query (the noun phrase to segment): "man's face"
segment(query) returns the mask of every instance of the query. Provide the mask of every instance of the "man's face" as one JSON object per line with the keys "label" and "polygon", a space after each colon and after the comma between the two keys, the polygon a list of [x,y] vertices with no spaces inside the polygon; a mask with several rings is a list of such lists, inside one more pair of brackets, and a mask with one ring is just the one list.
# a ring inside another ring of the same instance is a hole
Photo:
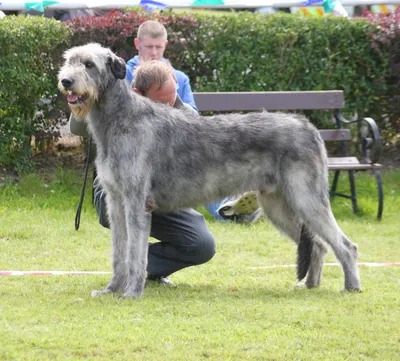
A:
{"label": "man's face", "polygon": [[176,88],[176,82],[172,74],[169,79],[168,79],[159,90],[159,86],[155,84],[151,86],[147,92],[147,98],[155,102],[160,103],[167,104],[173,107],[175,103],[177,95]]}
{"label": "man's face", "polygon": [[134,42],[135,46],[138,51],[140,59],[144,61],[151,60],[161,60],[163,56],[168,41],[161,38],[153,38],[149,36],[145,36],[140,39],[135,37]]}

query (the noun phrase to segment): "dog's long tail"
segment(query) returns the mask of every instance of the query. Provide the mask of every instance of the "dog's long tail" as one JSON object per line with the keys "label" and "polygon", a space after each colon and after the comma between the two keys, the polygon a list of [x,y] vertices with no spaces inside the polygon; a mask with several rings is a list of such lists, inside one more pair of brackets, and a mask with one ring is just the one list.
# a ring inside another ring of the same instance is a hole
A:
{"label": "dog's long tail", "polygon": [[311,257],[313,246],[313,235],[309,232],[303,223],[301,230],[300,241],[298,245],[297,260],[297,280],[300,281],[305,277],[309,269],[311,261]]}

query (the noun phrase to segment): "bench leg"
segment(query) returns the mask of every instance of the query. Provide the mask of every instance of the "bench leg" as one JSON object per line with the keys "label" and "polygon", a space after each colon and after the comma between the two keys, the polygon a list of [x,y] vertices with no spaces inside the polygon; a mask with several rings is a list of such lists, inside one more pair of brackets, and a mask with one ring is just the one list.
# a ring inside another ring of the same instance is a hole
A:
{"label": "bench leg", "polygon": [[333,198],[335,195],[336,190],[338,181],[339,179],[340,171],[335,171],[334,177],[331,188],[331,197]]}
{"label": "bench leg", "polygon": [[381,220],[383,211],[383,200],[384,202],[383,188],[381,176],[379,170],[374,170],[375,177],[376,177],[378,192],[378,210],[377,219],[380,220]]}
{"label": "bench leg", "polygon": [[350,170],[348,173],[349,173],[349,178],[351,193],[351,197],[353,208],[354,215],[358,213],[358,207],[357,203],[356,192],[354,176],[354,171]]}

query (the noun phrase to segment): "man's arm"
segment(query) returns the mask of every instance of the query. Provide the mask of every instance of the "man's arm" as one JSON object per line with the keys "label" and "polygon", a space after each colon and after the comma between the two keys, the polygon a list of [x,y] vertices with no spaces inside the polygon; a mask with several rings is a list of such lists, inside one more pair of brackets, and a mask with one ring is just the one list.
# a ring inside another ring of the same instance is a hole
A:
{"label": "man's arm", "polygon": [[77,120],[71,112],[70,119],[70,130],[72,134],[83,137],[87,137],[89,135],[88,134],[85,121],[81,120]]}
{"label": "man's arm", "polygon": [[129,65],[131,64],[126,64],[126,76],[125,78],[126,80],[129,84],[130,85],[133,79],[133,66]]}
{"label": "man's arm", "polygon": [[188,111],[194,114],[198,115],[198,113],[192,106],[188,104],[183,102],[178,93],[174,106],[174,108],[181,109]]}
{"label": "man's arm", "polygon": [[139,57],[137,56],[135,56],[126,63],[126,76],[125,78],[129,85],[131,85],[132,82],[134,77],[134,70],[139,64]]}
{"label": "man's arm", "polygon": [[178,87],[177,92],[180,97],[184,103],[188,104],[193,107],[197,112],[199,110],[198,109],[195,103],[193,95],[190,84],[190,81],[187,75],[180,71],[176,71],[176,74],[178,82]]}

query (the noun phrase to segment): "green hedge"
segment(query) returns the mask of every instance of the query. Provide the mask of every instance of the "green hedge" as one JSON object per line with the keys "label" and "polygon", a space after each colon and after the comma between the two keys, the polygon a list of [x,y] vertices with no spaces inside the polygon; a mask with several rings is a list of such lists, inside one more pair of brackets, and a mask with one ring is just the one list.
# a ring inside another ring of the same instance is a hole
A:
{"label": "green hedge", "polygon": [[374,14],[368,11],[364,17],[373,24],[379,27],[381,31],[373,36],[377,43],[385,45],[388,51],[387,57],[389,59],[387,79],[388,91],[387,97],[382,102],[386,111],[386,124],[382,124],[383,136],[393,143],[400,144],[400,58],[400,6],[395,11],[388,14]]}
{"label": "green hedge", "polygon": [[[199,25],[192,37],[205,46],[199,50],[196,44],[192,49],[190,41],[187,51],[186,66],[190,66],[190,71],[196,91],[279,91],[302,90],[344,90],[346,105],[351,112],[357,110],[360,116],[367,114],[379,119],[379,96],[386,93],[387,58],[385,50],[378,54],[372,47],[373,40],[370,34],[377,32],[374,26],[363,20],[351,20],[328,16],[323,18],[298,16],[280,13],[271,15],[253,14],[244,12],[220,17],[196,16]],[[315,121],[322,119],[316,116]]]}
{"label": "green hedge", "polygon": [[43,120],[35,118],[36,113],[39,108],[39,99],[51,99],[57,92],[56,87],[56,75],[58,71],[60,48],[66,48],[72,32],[63,24],[57,21],[40,17],[8,16],[0,21],[0,47],[1,51],[0,74],[0,165],[12,165],[22,171],[29,165],[30,145],[31,138],[39,129]]}

